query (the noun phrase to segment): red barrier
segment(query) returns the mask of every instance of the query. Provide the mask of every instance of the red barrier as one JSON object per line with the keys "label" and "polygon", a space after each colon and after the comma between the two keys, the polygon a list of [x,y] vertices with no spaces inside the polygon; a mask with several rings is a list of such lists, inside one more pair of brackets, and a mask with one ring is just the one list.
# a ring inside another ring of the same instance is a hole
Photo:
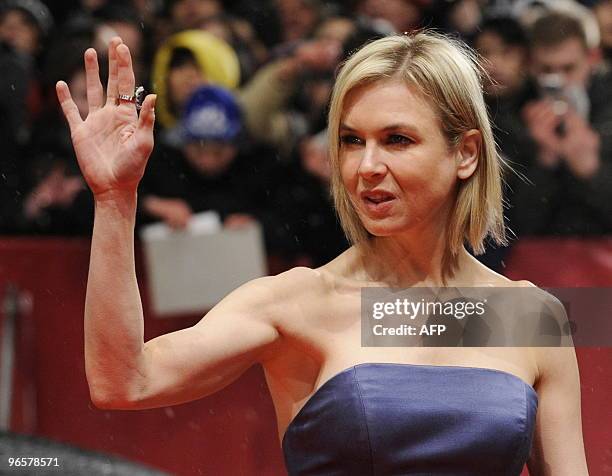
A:
{"label": "red barrier", "polygon": [[[612,238],[580,239],[557,238],[523,239],[511,251],[506,264],[505,275],[514,280],[526,279],[541,287],[612,287]],[[612,394],[612,348],[578,348],[576,350],[580,373],[581,383],[583,433],[590,475],[597,476],[612,473],[612,413],[610,409],[610,398]]]}
{"label": "red barrier", "polygon": [[[19,317],[12,430],[44,436],[79,446],[122,456],[167,470],[174,474],[225,475],[285,475],[276,429],[274,411],[261,368],[257,366],[247,371],[239,380],[220,392],[192,403],[160,409],[132,412],[97,410],[90,402],[84,369],[83,348],[83,313],[89,254],[88,240],[46,239],[7,239],[0,241],[0,291],[13,282],[22,292],[31,294],[32,310]],[[612,282],[612,241],[592,243],[576,242],[525,241],[516,246],[507,263],[507,274],[514,279],[527,279],[541,286],[610,286]],[[583,426],[591,475],[605,474],[612,466],[612,416],[603,413],[612,390],[612,349],[577,349],[581,373],[583,404]],[[145,339],[195,324],[201,316],[188,316],[170,319],[155,319],[150,315],[146,285],[140,278],[145,317]],[[138,256],[137,271],[141,277],[141,260]]]}
{"label": "red barrier", "polygon": [[[4,289],[8,281],[32,296],[32,312],[18,319],[19,345],[12,430],[44,436],[82,447],[119,455],[157,467],[178,475],[228,475],[249,474],[274,475],[285,474],[277,434],[274,411],[261,367],[257,366],[250,369],[237,381],[218,393],[191,403],[166,408],[134,412],[98,410],[91,404],[84,371],[83,316],[90,243],[85,240],[0,240],[0,289]],[[154,319],[149,311],[146,284],[140,279],[145,316],[145,339],[193,325],[201,316],[167,319]],[[138,258],[137,271],[141,277],[140,262]]]}

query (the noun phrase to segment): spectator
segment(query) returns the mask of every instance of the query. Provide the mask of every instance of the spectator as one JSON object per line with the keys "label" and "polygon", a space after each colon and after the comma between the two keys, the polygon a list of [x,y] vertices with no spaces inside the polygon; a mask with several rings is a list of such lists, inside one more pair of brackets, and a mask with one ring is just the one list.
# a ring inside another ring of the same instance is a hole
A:
{"label": "spectator", "polygon": [[26,105],[28,86],[31,76],[29,69],[21,56],[17,55],[13,48],[4,42],[0,42],[0,88],[0,120],[2,124],[0,131],[0,149],[2,153],[0,157],[0,233],[13,233],[19,230],[16,223],[23,196],[23,179],[24,173],[20,150],[23,143],[27,138],[27,126]]}
{"label": "spectator", "polygon": [[440,28],[444,31],[458,35],[468,42],[472,40],[482,20],[485,4],[490,3],[485,0],[436,0],[431,9],[434,25]]}
{"label": "spectator", "polygon": [[383,20],[389,23],[393,27],[396,32],[412,31],[422,25],[426,8],[430,4],[430,0],[360,0],[357,4],[357,13],[373,19]]}
{"label": "spectator", "polygon": [[201,23],[209,18],[220,15],[224,13],[223,5],[220,0],[169,0],[165,2],[166,4],[166,12],[170,18],[172,23],[172,28],[174,32],[179,32],[184,30],[197,29]]}
{"label": "spectator", "polygon": [[286,237],[277,241],[283,245],[282,251],[285,258],[309,266],[318,267],[332,259],[347,248],[348,244],[337,218],[329,188],[330,170],[328,155],[327,132],[323,130],[315,135],[303,139],[298,150],[299,158],[297,164],[287,166],[285,178],[279,186],[276,202],[277,222],[283,225],[279,233],[285,233]]}
{"label": "spectator", "polygon": [[240,72],[238,59],[233,49],[228,44],[211,33],[197,30],[190,30],[173,35],[160,47],[155,56],[152,74],[153,89],[157,95],[156,112],[157,119],[162,127],[173,127],[176,123],[181,114],[186,101],[199,86],[206,84],[216,84],[226,88],[232,89],[237,87],[240,81]]}
{"label": "spectator", "polygon": [[[504,160],[513,163],[519,161],[524,150],[521,146],[525,141],[527,132],[522,123],[520,112],[527,100],[533,96],[533,88],[525,73],[528,65],[528,44],[526,32],[517,20],[509,16],[497,16],[484,21],[474,39],[474,46],[484,60],[483,64],[487,74],[484,85],[485,97],[492,119],[495,138],[500,153]],[[499,272],[503,272],[503,261],[510,248],[491,248],[487,246],[485,254],[476,256],[479,260],[491,268]],[[510,169],[505,169],[506,181],[512,179]],[[510,191],[505,186],[504,197],[508,197]]]}
{"label": "spectator", "polygon": [[276,0],[275,4],[279,13],[282,35],[281,42],[287,43],[307,39],[312,33],[319,22],[322,11],[322,3],[318,0]]}
{"label": "spectator", "polygon": [[[60,78],[66,78],[71,90],[72,96],[82,118],[88,115],[88,107],[85,74],[83,68],[83,53],[89,44],[87,39],[78,39],[70,37],[57,42],[48,52],[42,84],[49,100],[44,105],[42,113],[33,125],[31,141],[24,154],[24,164],[27,170],[23,180],[26,193],[20,218],[21,230],[28,233],[62,235],[90,235],[93,222],[93,201],[78,168],[71,142],[69,129],[62,117],[60,107],[54,96],[54,84]],[[101,69],[104,74],[106,65],[102,64]],[[66,48],[65,44],[70,44],[70,48]]]}
{"label": "spectator", "polygon": [[518,145],[525,141],[518,136],[526,134],[519,114],[527,100],[534,96],[533,87],[527,75],[528,61],[528,44],[527,35],[520,23],[511,16],[500,16],[487,19],[481,25],[479,31],[474,38],[474,46],[484,60],[483,64],[487,74],[484,86],[485,96],[494,124],[494,130],[497,143],[503,156],[512,161],[517,161],[517,154],[522,153]]}
{"label": "spectator", "polygon": [[525,168],[524,173],[533,185],[516,182],[511,221],[519,234],[593,235],[612,232],[612,120],[612,85],[610,75],[595,69],[597,55],[589,48],[585,32],[580,21],[569,14],[552,12],[540,17],[532,26],[530,39],[531,69],[540,89],[539,96],[524,107],[523,116],[529,139],[520,161]]}
{"label": "spectator", "polygon": [[251,78],[259,67],[268,59],[268,53],[266,48],[263,43],[258,40],[255,30],[248,21],[228,15],[224,14],[207,18],[199,25],[199,29],[209,32],[228,43],[235,51],[239,59],[241,76],[241,84],[243,84]]}
{"label": "spectator", "polygon": [[254,139],[276,148],[283,159],[291,157],[299,141],[311,131],[312,124],[320,122],[327,103],[332,72],[338,63],[341,50],[340,44],[334,39],[314,39],[296,45],[291,53],[264,66],[239,92],[239,98],[242,105],[248,130]]}
{"label": "spectator", "polygon": [[226,226],[238,226],[258,219],[258,213],[266,208],[271,185],[277,177],[269,173],[267,169],[269,154],[245,153],[241,146],[242,127],[239,106],[229,91],[217,86],[199,87],[188,102],[183,116],[177,127],[162,133],[157,151],[151,158],[141,185],[140,222],[162,221],[175,229],[185,228],[193,214],[211,209],[218,213]]}
{"label": "spectator", "polygon": [[118,36],[122,38],[124,44],[128,45],[132,58],[135,75],[140,83],[146,83],[146,79],[148,72],[148,68],[143,63],[143,54],[146,50],[145,39],[143,35],[144,24],[137,10],[128,4],[109,3],[109,4],[95,11],[93,15],[94,25],[94,30],[93,47],[98,51],[102,52],[107,51],[109,42],[113,37]]}
{"label": "spectator", "polygon": [[604,57],[608,63],[608,67],[612,66],[612,0],[598,0],[594,7],[594,12],[597,18],[600,30],[601,40],[601,46]]}
{"label": "spectator", "polygon": [[43,3],[37,0],[5,0],[0,7],[0,40],[9,44],[18,52],[28,57],[35,58],[39,55],[40,51],[45,39],[49,34],[53,26],[53,19],[49,10]]}

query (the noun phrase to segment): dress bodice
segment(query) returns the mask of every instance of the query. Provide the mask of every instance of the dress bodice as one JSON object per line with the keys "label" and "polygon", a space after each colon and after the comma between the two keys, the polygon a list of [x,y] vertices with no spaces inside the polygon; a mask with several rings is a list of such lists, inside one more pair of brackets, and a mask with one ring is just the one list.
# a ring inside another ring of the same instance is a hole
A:
{"label": "dress bodice", "polygon": [[324,383],[310,398],[287,427],[282,444],[286,466],[290,475],[429,475],[477,476],[519,475],[529,455],[534,431],[538,397],[534,388],[517,376],[501,370],[473,367],[380,363],[363,363],[343,370]]}

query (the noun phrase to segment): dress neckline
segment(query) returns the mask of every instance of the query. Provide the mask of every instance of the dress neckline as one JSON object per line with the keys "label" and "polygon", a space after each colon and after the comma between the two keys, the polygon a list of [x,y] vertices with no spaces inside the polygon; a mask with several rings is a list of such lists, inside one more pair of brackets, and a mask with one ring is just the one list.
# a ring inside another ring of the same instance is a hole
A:
{"label": "dress neckline", "polygon": [[322,390],[343,375],[358,368],[368,366],[397,366],[409,368],[430,368],[453,369],[459,369],[488,372],[498,373],[519,381],[523,386],[532,396],[538,403],[538,396],[537,392],[533,386],[520,377],[510,372],[498,369],[484,367],[480,367],[453,365],[443,365],[425,364],[405,363],[374,362],[365,362],[352,365],[342,370],[335,374],[327,380],[314,392],[291,420],[285,429],[281,444],[282,449],[284,446],[287,434],[298,418],[305,412],[307,408]]}

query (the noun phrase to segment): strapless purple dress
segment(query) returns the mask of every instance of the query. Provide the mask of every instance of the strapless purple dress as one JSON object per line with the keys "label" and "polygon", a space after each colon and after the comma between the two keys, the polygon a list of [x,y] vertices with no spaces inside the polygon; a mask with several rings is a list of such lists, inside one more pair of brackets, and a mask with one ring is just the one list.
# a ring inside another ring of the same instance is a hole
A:
{"label": "strapless purple dress", "polygon": [[366,363],[353,366],[338,373],[320,387],[290,423],[283,438],[282,446],[286,467],[290,475],[310,476],[409,475],[441,475],[468,476],[519,475],[529,455],[533,438],[538,402],[538,397],[534,388],[518,377],[505,371],[475,367],[380,363]]}

